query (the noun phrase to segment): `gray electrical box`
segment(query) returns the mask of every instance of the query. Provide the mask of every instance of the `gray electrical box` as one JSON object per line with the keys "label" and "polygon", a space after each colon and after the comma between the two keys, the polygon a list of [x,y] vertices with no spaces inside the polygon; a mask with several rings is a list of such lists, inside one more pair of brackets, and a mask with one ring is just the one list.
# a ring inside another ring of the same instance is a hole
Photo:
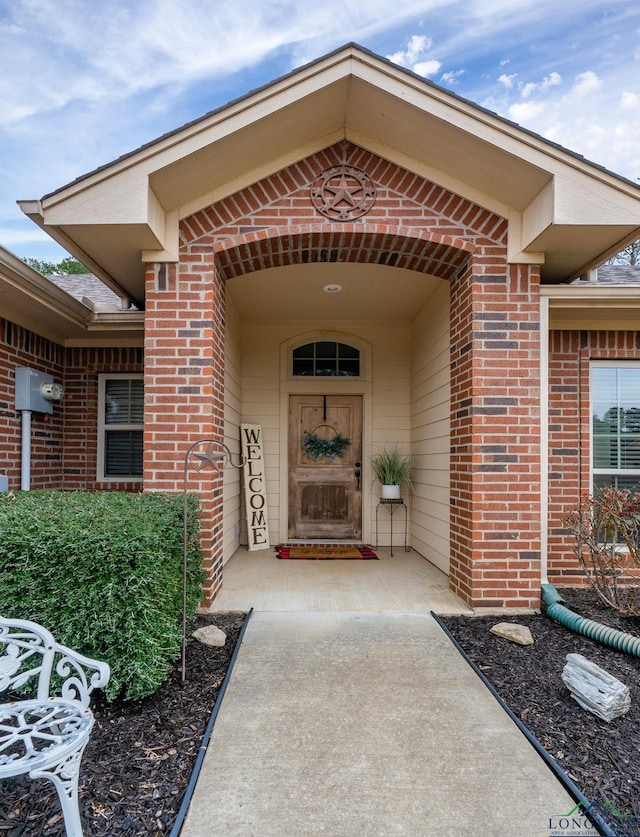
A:
{"label": "gray electrical box", "polygon": [[8,492],[8,476],[4,474],[0,474],[0,492]]}
{"label": "gray electrical box", "polygon": [[27,367],[17,367],[15,371],[15,410],[28,410],[41,413],[53,413],[52,401],[45,398],[42,391],[43,385],[49,385],[53,383],[53,376]]}

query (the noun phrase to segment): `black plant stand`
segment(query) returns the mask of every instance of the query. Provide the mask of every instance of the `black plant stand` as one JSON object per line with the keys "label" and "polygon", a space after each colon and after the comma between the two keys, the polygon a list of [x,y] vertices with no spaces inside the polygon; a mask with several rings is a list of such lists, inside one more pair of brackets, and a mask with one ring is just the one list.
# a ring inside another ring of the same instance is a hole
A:
{"label": "black plant stand", "polygon": [[408,511],[407,506],[402,498],[392,499],[380,498],[376,508],[376,540],[375,547],[378,548],[378,515],[381,507],[386,507],[390,515],[390,556],[393,557],[393,516],[396,510],[401,507],[404,511],[404,552],[410,552],[411,550],[407,543],[408,537]]}

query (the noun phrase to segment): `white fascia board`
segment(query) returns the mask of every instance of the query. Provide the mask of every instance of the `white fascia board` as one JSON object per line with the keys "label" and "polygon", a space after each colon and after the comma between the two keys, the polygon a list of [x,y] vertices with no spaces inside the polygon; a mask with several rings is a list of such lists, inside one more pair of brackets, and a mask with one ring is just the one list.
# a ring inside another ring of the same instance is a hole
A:
{"label": "white fascia board", "polygon": [[540,289],[541,296],[548,298],[550,308],[583,308],[592,307],[596,302],[598,306],[616,308],[622,305],[626,307],[640,307],[640,286],[621,286],[603,285],[595,287],[582,287],[578,285],[567,285],[557,286],[543,285]]}

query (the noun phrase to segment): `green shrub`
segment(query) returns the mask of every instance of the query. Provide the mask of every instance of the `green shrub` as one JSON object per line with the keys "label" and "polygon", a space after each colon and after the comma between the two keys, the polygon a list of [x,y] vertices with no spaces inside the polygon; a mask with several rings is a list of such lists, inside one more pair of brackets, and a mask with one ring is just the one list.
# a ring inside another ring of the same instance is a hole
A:
{"label": "green shrub", "polygon": [[[90,657],[109,662],[112,677],[104,692],[106,700],[134,700],[153,693],[168,675],[180,653],[182,641],[183,496],[163,494],[24,492],[16,494],[0,494],[0,614],[7,617],[28,619],[44,625],[62,643]],[[187,615],[192,617],[201,594],[202,572],[197,499],[189,496]]]}

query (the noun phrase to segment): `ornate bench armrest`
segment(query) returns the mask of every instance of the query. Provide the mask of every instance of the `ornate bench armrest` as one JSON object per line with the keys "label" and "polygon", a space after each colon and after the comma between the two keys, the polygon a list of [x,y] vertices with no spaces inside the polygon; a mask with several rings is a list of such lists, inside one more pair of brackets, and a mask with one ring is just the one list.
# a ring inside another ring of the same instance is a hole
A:
{"label": "ornate bench armrest", "polygon": [[111,675],[108,664],[87,657],[57,642],[49,631],[36,623],[27,620],[9,619],[0,616],[0,692],[25,689],[29,683],[33,685],[39,700],[44,701],[51,697],[60,696],[65,699],[76,701],[86,708],[92,691],[107,684]]}
{"label": "ornate bench armrest", "polygon": [[55,671],[62,680],[60,693],[63,698],[80,702],[84,707],[88,706],[91,693],[94,689],[104,687],[108,683],[110,676],[110,669],[107,663],[89,658],[56,642],[55,646],[56,658]]}

